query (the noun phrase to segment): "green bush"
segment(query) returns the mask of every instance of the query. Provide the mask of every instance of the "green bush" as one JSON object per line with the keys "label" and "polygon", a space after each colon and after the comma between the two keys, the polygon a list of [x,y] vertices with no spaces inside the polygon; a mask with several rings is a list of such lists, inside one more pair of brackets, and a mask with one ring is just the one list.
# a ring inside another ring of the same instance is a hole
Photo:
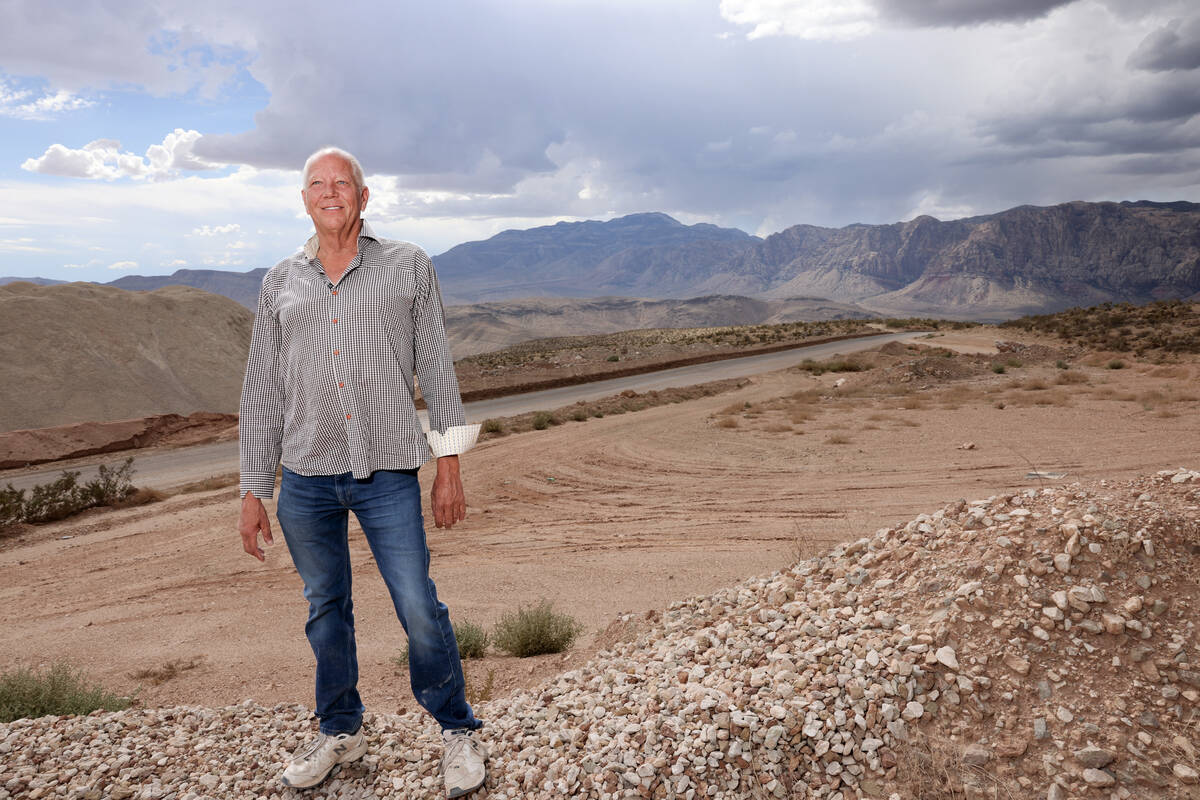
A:
{"label": "green bush", "polygon": [[40,674],[22,666],[0,674],[0,724],[24,718],[35,718],[50,715],[85,715],[99,709],[117,712],[130,706],[129,698],[112,693],[97,685],[91,685],[80,672],[63,663],[56,663]]}
{"label": "green bush", "polygon": [[992,365],[992,371],[997,374],[1004,374],[1006,371],[1006,367],[1002,364],[996,363]]}
{"label": "green bush", "polygon": [[500,419],[488,418],[482,424],[482,430],[484,433],[495,434],[503,434],[505,431],[503,421]]}
{"label": "green bush", "polygon": [[468,620],[453,624],[453,629],[461,658],[466,659],[485,657],[491,639],[483,627]]}
{"label": "green bush", "polygon": [[1123,369],[1126,365],[1124,361],[1119,359],[1114,359],[1106,365],[1107,368],[1113,370]]}
{"label": "green bush", "polygon": [[1055,363],[1056,368],[1060,370],[1065,370],[1069,368],[1069,364],[1064,360],[1059,359]]}
{"label": "green bush", "polygon": [[559,424],[558,420],[552,413],[544,411],[535,412],[532,422],[532,427],[537,430],[543,430],[550,426]]}
{"label": "green bush", "polygon": [[582,631],[582,625],[568,615],[555,612],[549,600],[543,600],[538,605],[529,607],[521,606],[514,612],[503,616],[496,625],[492,638],[496,648],[521,658],[543,654],[563,652],[571,646]]}
{"label": "green bush", "polygon": [[26,500],[24,490],[16,490],[10,482],[0,493],[0,526],[21,522],[35,523],[55,521],[71,516],[91,507],[110,505],[126,499],[136,490],[131,481],[134,458],[129,457],[119,467],[99,466],[97,477],[82,485],[78,483],[80,473],[76,471],[65,471],[53,483],[36,485]]}
{"label": "green bush", "polygon": [[613,354],[615,355],[610,355],[606,360],[609,362],[617,362],[620,360],[618,355]]}
{"label": "green bush", "polygon": [[588,413],[586,409],[582,408],[579,408],[574,411],[572,415],[572,419],[578,422],[586,421],[588,418]]}
{"label": "green bush", "polygon": [[[461,622],[453,623],[452,627],[461,659],[481,658],[485,656],[491,639],[482,626],[467,620]],[[401,650],[399,655],[391,659],[396,668],[408,669],[410,653],[407,642]]]}

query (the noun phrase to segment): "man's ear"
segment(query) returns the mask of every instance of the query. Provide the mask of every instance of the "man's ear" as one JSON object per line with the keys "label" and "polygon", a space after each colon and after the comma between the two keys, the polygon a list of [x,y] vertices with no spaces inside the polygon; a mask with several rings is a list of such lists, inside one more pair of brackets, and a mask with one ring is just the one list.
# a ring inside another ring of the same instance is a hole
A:
{"label": "man's ear", "polygon": [[369,196],[369,190],[365,185],[362,189],[361,206],[365,209]]}

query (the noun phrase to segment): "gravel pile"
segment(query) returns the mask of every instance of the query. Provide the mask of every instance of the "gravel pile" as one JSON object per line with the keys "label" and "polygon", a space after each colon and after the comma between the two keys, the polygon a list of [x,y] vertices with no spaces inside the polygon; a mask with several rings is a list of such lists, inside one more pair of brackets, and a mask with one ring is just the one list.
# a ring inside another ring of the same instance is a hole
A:
{"label": "gravel pile", "polygon": [[[1117,485],[1055,486],[973,502],[958,502],[784,571],[676,605],[643,625],[643,634],[544,685],[481,706],[492,755],[488,798],[905,798],[952,790],[960,797],[1199,798],[1200,660],[1196,631],[1200,542],[1200,473],[1179,469]],[[312,734],[311,714],[301,706],[262,708],[249,701],[235,707],[152,709],[0,724],[0,798],[308,798],[430,797],[439,795],[440,738],[422,714],[367,716],[372,752],[315,791],[281,791],[276,782],[281,759]]]}

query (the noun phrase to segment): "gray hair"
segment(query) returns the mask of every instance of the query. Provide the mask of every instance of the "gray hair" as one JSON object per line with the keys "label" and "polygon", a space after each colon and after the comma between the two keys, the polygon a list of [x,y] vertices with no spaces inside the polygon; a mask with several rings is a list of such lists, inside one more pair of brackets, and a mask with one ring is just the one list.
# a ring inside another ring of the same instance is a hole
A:
{"label": "gray hair", "polygon": [[311,154],[305,162],[302,174],[302,188],[307,186],[309,173],[313,163],[324,156],[333,155],[340,157],[349,164],[357,189],[361,190],[365,185],[365,179],[363,170],[357,158],[344,149],[332,146],[328,146],[320,149]]}

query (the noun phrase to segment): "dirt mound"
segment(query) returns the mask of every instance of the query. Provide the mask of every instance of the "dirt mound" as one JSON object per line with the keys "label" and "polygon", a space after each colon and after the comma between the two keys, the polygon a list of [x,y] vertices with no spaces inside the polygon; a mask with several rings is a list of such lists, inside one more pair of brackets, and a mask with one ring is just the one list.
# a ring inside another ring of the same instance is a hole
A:
{"label": "dirt mound", "polygon": [[0,469],[16,468],[59,460],[164,444],[181,446],[235,438],[237,433],[237,415],[199,412],[186,416],[171,414],[101,423],[88,422],[40,429],[0,432]]}
{"label": "dirt mound", "polygon": [[0,286],[0,315],[6,323],[0,345],[0,430],[34,429],[78,422],[120,420],[166,413],[187,414],[197,411],[234,412],[237,408],[254,314],[232,300],[189,287],[173,286],[150,292],[129,292],[107,286],[82,283],[42,286],[22,282]]}
{"label": "dirt mound", "polygon": [[[1200,694],[1195,607],[1200,595],[1195,557],[1200,548],[1200,473],[1179,469],[1116,485],[1050,487],[951,505],[774,574],[672,606],[643,634],[532,690],[480,705],[492,754],[489,796],[515,798],[712,798],[989,797],[1194,798],[1197,787],[1196,727]],[[224,709],[152,709],[0,724],[0,786],[12,797],[74,791],[82,796],[300,796],[278,788],[273,768],[311,732],[310,715],[298,705],[266,709],[249,702]],[[440,738],[425,716],[368,715],[373,756],[347,768],[324,789],[326,796],[416,797],[436,792]]]}

